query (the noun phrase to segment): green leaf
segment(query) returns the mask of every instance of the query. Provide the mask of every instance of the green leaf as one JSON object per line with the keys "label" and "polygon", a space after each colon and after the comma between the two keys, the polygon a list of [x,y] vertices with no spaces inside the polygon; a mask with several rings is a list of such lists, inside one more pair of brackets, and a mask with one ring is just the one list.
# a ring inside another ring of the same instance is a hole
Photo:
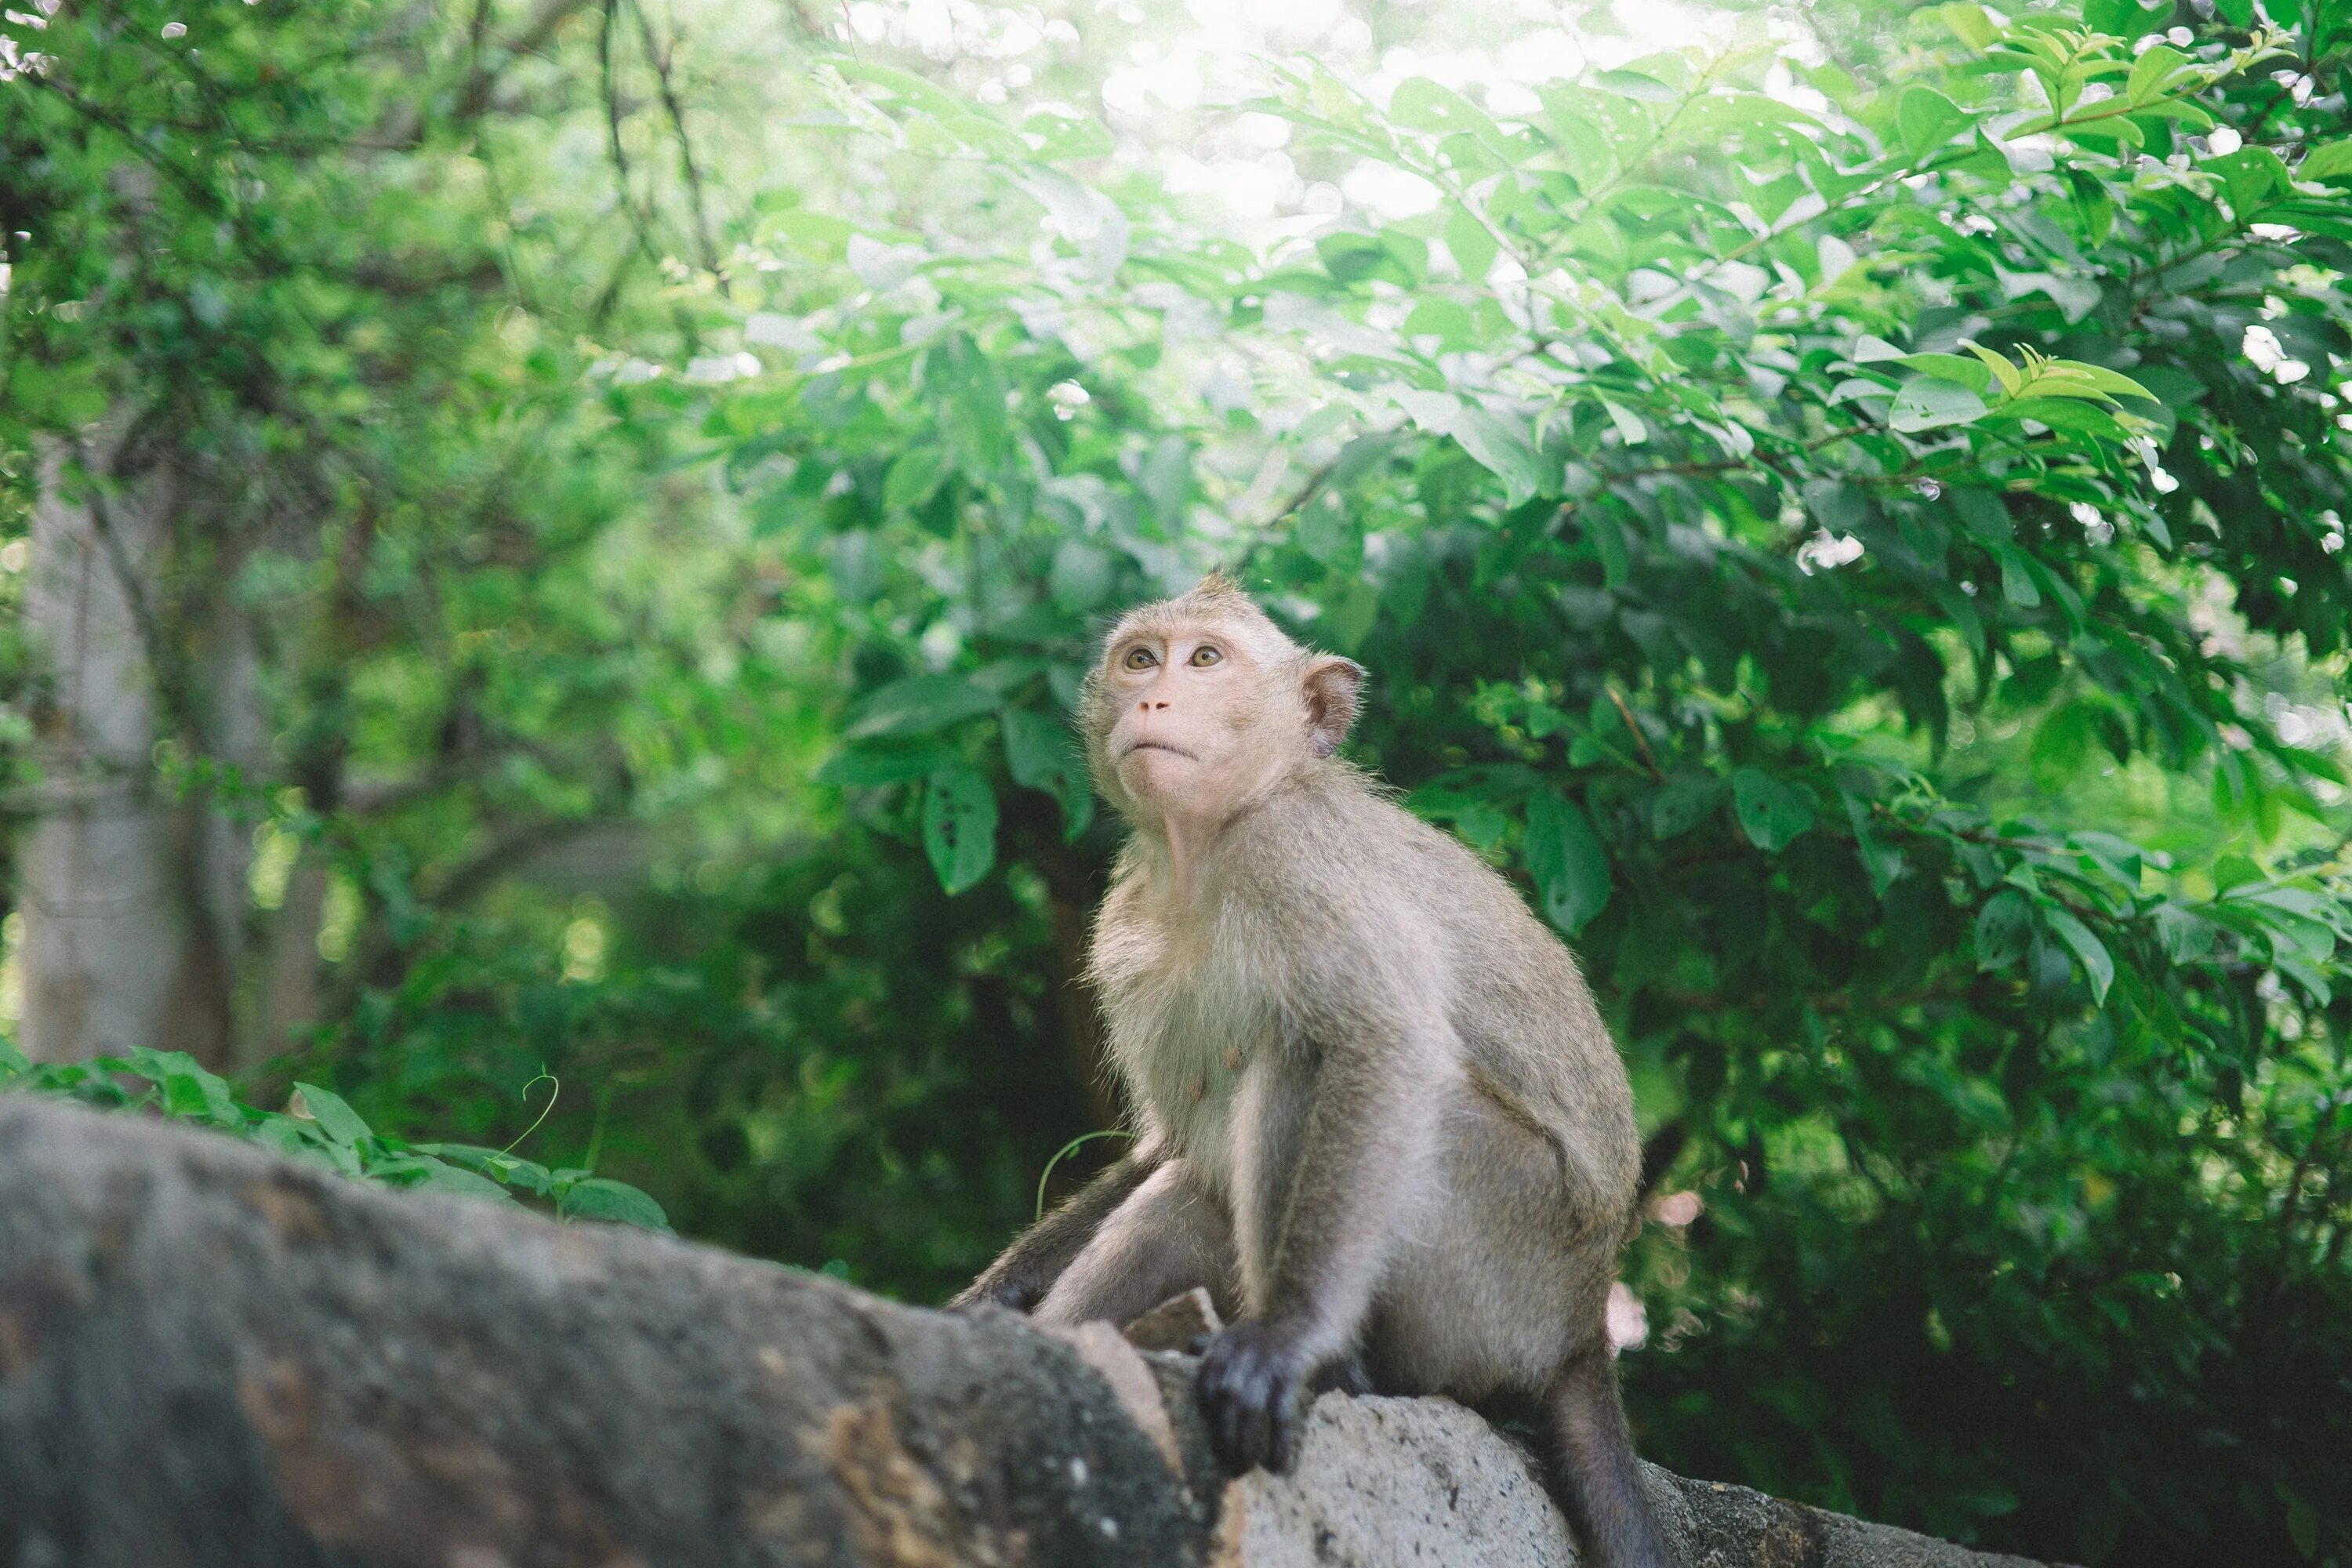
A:
{"label": "green leaf", "polygon": [[2226,894],[2238,887],[2266,882],[2269,877],[2258,864],[2247,857],[2237,854],[2225,854],[2216,860],[2211,873],[2218,893]]}
{"label": "green leaf", "polygon": [[2003,595],[2007,602],[2020,608],[2033,608],[2041,605],[2041,594],[2027,557],[2013,544],[2003,542],[1995,547],[2002,570]]}
{"label": "green leaf", "polygon": [[1079,615],[1098,605],[1109,592],[1113,583],[1113,562],[1106,551],[1076,538],[1065,538],[1056,546],[1048,573],[1047,586],[1055,605],[1070,615]]}
{"label": "green leaf", "polygon": [[2177,964],[2191,963],[2210,954],[2220,933],[2216,925],[2180,905],[2168,901],[2157,909],[2156,921],[2158,940],[2168,956]]}
{"label": "green leaf", "polygon": [[1575,936],[1606,906],[1612,893],[1608,854],[1582,809],[1556,791],[1541,791],[1528,798],[1524,855],[1549,920],[1568,935]]}
{"label": "green leaf", "polygon": [[1071,161],[1109,156],[1116,147],[1108,129],[1096,118],[1066,114],[1048,108],[1029,113],[1021,123],[1021,133],[1034,140],[1035,157],[1050,161]]}
{"label": "green leaf", "polygon": [[2101,1005],[2115,976],[2114,960],[2104,944],[2077,917],[2063,908],[2050,905],[2042,911],[2045,923],[2074,954],[2081,963],[2091,987],[2094,1005]]}
{"label": "green leaf", "polygon": [[956,763],[934,772],[927,780],[921,815],[921,835],[926,852],[944,890],[952,896],[977,885],[995,862],[996,801],[986,778],[970,766]]}
{"label": "green leaf", "polygon": [[2025,895],[2012,889],[1998,892],[1980,909],[1975,927],[1974,942],[1979,970],[1988,971],[2012,966],[2025,956],[2033,930],[2032,906]]}
{"label": "green leaf", "polygon": [[1649,437],[1648,428],[1638,415],[1615,400],[1604,397],[1599,400],[1624,444],[1629,447],[1645,443]]}
{"label": "green leaf", "polygon": [[1046,714],[1025,709],[1008,709],[1000,715],[1009,773],[1016,784],[1054,795],[1063,817],[1065,842],[1074,842],[1093,820],[1095,795],[1074,739],[1066,727]]}
{"label": "green leaf", "polygon": [[2352,139],[2332,142],[2311,149],[2294,170],[2295,178],[2314,183],[2352,177]]}
{"label": "green leaf", "polygon": [[2280,157],[2267,148],[2249,146],[2223,156],[2205,159],[2199,168],[2220,175],[2224,183],[2231,212],[2241,223],[2254,219],[2263,208],[2289,193],[2292,179]]}
{"label": "green leaf", "polygon": [[1381,595],[1372,583],[1362,577],[1345,578],[1343,590],[1333,599],[1326,601],[1319,626],[1328,648],[1348,655],[1358,651],[1378,617]]}
{"label": "green leaf", "polygon": [[184,1052],[163,1052],[142,1047],[133,1048],[128,1056],[133,1068],[157,1084],[164,1111],[173,1116],[205,1120],[228,1128],[242,1126],[244,1119],[226,1081],[200,1066],[193,1057]]}
{"label": "green leaf", "polygon": [[1897,104],[1897,129],[1906,149],[1916,163],[1974,123],[1974,116],[1960,109],[1942,94],[1921,84],[1906,89]]}
{"label": "green leaf", "polygon": [[907,448],[892,464],[884,485],[883,499],[885,507],[895,510],[917,508],[930,499],[952,466],[946,451],[936,444],[924,444]]}
{"label": "green leaf", "polygon": [[953,331],[933,344],[921,358],[920,380],[924,392],[933,399],[940,426],[959,467],[977,483],[992,475],[1012,450],[1011,424],[1006,403],[1006,387],[995,366],[967,334]]}
{"label": "green leaf", "polygon": [[1902,852],[1885,844],[1875,830],[1867,799],[1841,791],[1843,805],[1856,841],[1857,853],[1874,894],[1882,899],[1905,868]]}
{"label": "green leaf", "polygon": [[1899,363],[1938,380],[1956,383],[1980,395],[1989,391],[1993,376],[1992,368],[1983,359],[1937,353],[1903,354],[1899,358]]}
{"label": "green leaf", "polygon": [[337,1095],[316,1085],[297,1081],[293,1086],[294,1093],[289,1114],[313,1121],[335,1143],[349,1146],[373,1136],[367,1124]]}
{"label": "green leaf", "polygon": [[874,788],[913,782],[959,760],[956,751],[938,741],[920,740],[902,742],[878,742],[843,748],[816,769],[814,777],[819,783],[838,787]]}
{"label": "green leaf", "polygon": [[1448,202],[1444,234],[1445,244],[1468,282],[1484,282],[1500,249],[1489,230],[1457,202]]}
{"label": "green leaf", "polygon": [[1510,146],[1489,117],[1453,89],[1426,78],[1414,77],[1399,83],[1391,99],[1388,111],[1390,119],[1399,125],[1436,133],[1465,132],[1490,149],[1501,153]]}
{"label": "green leaf", "polygon": [[993,710],[1001,700],[996,695],[957,675],[931,674],[902,678],[873,691],[853,708],[845,731],[850,738],[922,733]]}
{"label": "green leaf", "polygon": [[1627,69],[1612,69],[1597,72],[1591,79],[1593,86],[1617,96],[1651,103],[1672,103],[1680,96],[1673,88],[1651,76]]}
{"label": "green leaf", "polygon": [[1181,531],[1185,522],[1186,506],[1192,486],[1192,447],[1182,437],[1171,435],[1154,443],[1144,458],[1136,477],[1137,489],[1171,534]]}
{"label": "green leaf", "polygon": [[1983,6],[1969,0],[1954,0],[1937,7],[1936,13],[1962,42],[1973,50],[1983,51],[1999,35]]}
{"label": "green leaf", "polygon": [[1350,284],[1377,280],[1410,289],[1421,282],[1413,268],[1383,236],[1343,231],[1326,235],[1316,240],[1316,249],[1327,271],[1336,281]]}
{"label": "green leaf", "polygon": [[[2007,357],[1973,342],[1964,340],[1962,343],[1986,368],[1988,373],[2001,382],[2004,396],[2016,396],[2023,384],[2023,375]],[[1969,383],[1980,391],[1987,389],[1982,384]],[[1962,379],[1955,376],[1949,379]]]}
{"label": "green leaf", "polygon": [[1447,431],[1477,461],[1506,482],[1506,506],[1516,507],[1549,489],[1547,468],[1532,445],[1525,427],[1476,406],[1466,406],[1454,416]]}
{"label": "green leaf", "polygon": [[1908,434],[1971,422],[1986,414],[1986,405],[1977,392],[1958,383],[1925,375],[1906,383],[1899,389],[1887,416],[1891,428]]}
{"label": "green leaf", "polygon": [[576,1183],[564,1192],[558,1203],[558,1212],[565,1219],[619,1223],[667,1234],[670,1230],[665,1212],[650,1195],[632,1185],[607,1178],[593,1177]]}
{"label": "green leaf", "polygon": [[2287,1506],[2285,1519],[2289,1537],[2298,1552],[2306,1560],[2316,1558],[2319,1552],[2319,1520],[2315,1510],[2303,1498],[2280,1484],[2278,1490]]}
{"label": "green leaf", "polygon": [[450,1165],[436,1160],[417,1161],[423,1167],[420,1180],[404,1184],[405,1190],[436,1192],[457,1196],[515,1202],[513,1194],[502,1184],[475,1172]]}
{"label": "green leaf", "polygon": [[1756,768],[1739,768],[1732,779],[1735,814],[1750,842],[1769,853],[1778,852],[1814,826],[1815,815],[1811,796],[1802,786],[1776,779]]}
{"label": "green leaf", "polygon": [[2145,104],[2164,91],[2179,76],[2187,72],[2193,78],[2193,66],[2185,56],[2167,44],[2156,44],[2141,55],[2135,63],[2123,94],[2126,101],[2134,105]]}
{"label": "green leaf", "polygon": [[1700,824],[1714,811],[1723,796],[1723,786],[1720,779],[1706,773],[1680,773],[1665,782],[1652,798],[1650,816],[1654,837],[1662,841],[1679,836]]}
{"label": "green leaf", "polygon": [[2113,399],[2129,396],[2149,402],[2160,402],[2154,393],[2134,378],[2096,364],[2064,359],[2044,360],[2015,391],[2014,395],[2037,398],[2058,397]]}

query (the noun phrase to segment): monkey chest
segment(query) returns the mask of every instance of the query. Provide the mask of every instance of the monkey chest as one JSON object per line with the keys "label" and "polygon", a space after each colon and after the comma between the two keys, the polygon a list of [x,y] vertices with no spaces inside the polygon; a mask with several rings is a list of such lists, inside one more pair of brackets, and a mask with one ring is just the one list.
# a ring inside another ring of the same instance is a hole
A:
{"label": "monkey chest", "polygon": [[1213,961],[1181,972],[1177,964],[1144,968],[1122,977],[1104,976],[1108,1046],[1128,1096],[1144,1121],[1216,1188],[1227,1188],[1235,1159],[1236,1114],[1253,1070],[1269,1062],[1279,1046],[1277,1017],[1269,998]]}

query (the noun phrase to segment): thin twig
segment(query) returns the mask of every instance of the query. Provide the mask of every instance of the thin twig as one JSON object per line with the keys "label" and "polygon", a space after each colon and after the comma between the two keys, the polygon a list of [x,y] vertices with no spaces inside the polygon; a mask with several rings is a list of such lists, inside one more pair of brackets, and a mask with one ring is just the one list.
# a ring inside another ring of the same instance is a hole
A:
{"label": "thin twig", "polygon": [[722,291],[731,292],[720,269],[720,262],[709,227],[702,179],[696,162],[681,101],[675,89],[671,68],[677,34],[674,16],[668,46],[658,45],[642,0],[631,0],[649,61],[656,72],[659,98],[673,126],[683,175],[688,185],[697,239],[706,269],[719,279]]}
{"label": "thin twig", "polygon": [[1666,776],[1654,755],[1649,743],[1628,705],[1613,686],[1604,684],[1603,689],[1633,734],[1639,751],[1654,777],[1663,783]]}
{"label": "thin twig", "polygon": [[606,109],[610,157],[615,169],[620,204],[628,216],[638,248],[647,260],[658,264],[658,258],[649,232],[649,218],[640,212],[630,189],[631,174],[622,136],[623,115],[615,87],[614,62],[614,26],[618,0],[603,0],[599,48],[601,84]]}

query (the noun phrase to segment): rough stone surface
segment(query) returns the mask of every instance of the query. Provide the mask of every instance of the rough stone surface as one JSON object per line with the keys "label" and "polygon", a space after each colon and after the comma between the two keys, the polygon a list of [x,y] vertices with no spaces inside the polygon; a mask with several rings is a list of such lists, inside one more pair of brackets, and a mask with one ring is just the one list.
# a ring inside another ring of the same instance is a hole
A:
{"label": "rough stone surface", "polygon": [[1142,1350],[1178,1351],[1185,1349],[1202,1336],[1218,1331],[1223,1325],[1206,1289],[1194,1287],[1129,1321],[1121,1331],[1125,1338]]}
{"label": "rough stone surface", "polygon": [[[1138,1352],[1109,1332],[1067,1343],[999,1310],[967,1318],[894,1305],[824,1279],[639,1232],[556,1225],[514,1209],[362,1187],[223,1139],[16,1097],[0,1101],[0,1568],[273,1568],[320,1564],[429,1568],[693,1568],[699,1564],[1053,1565],[1412,1563],[1540,1568],[1576,1562],[1567,1531],[1525,1453],[1454,1405],[1327,1395],[1316,1407],[1298,1474],[1227,1481],[1217,1472],[1192,1398],[1192,1363],[1181,1354]],[[1687,1568],[1992,1568],[2002,1562],[1906,1533],[1652,1469],[1649,1479],[1671,1538]]]}

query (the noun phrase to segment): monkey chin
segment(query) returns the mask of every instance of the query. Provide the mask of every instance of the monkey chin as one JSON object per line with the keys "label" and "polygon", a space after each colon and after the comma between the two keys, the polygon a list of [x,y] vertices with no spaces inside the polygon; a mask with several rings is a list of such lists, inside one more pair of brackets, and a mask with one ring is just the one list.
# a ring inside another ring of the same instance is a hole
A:
{"label": "monkey chin", "polygon": [[1202,774],[1202,759],[1194,752],[1169,742],[1146,742],[1130,748],[1120,757],[1118,765],[1119,780],[1138,800],[1152,803],[1156,806],[1181,805],[1187,796],[1199,791]]}

